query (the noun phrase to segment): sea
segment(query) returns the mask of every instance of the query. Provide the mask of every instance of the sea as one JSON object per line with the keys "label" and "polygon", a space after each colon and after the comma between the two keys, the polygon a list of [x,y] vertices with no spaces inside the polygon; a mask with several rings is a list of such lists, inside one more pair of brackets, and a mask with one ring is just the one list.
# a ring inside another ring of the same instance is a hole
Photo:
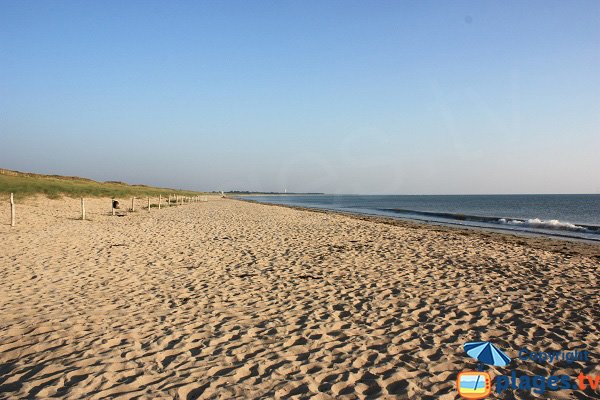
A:
{"label": "sea", "polygon": [[438,224],[506,231],[528,235],[539,235],[588,240],[600,242],[600,194],[519,195],[324,195],[269,195],[243,196],[242,198],[262,203],[288,205],[366,215],[382,216]]}

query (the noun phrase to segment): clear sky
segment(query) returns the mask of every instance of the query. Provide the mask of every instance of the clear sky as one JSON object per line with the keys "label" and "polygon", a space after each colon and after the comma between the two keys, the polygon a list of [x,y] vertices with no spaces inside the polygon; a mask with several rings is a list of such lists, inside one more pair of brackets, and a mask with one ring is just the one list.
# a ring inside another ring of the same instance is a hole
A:
{"label": "clear sky", "polygon": [[85,176],[99,180],[113,180],[206,190],[318,191],[332,193],[432,194],[457,193],[600,193],[600,1],[182,1],[0,1],[0,167],[35,172]]}

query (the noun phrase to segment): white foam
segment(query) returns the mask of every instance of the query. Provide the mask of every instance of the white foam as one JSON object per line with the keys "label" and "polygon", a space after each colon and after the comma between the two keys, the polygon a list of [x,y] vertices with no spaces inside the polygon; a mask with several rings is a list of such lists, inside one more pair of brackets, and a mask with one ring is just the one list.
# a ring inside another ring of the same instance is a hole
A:
{"label": "white foam", "polygon": [[530,219],[525,221],[519,220],[514,220],[502,218],[498,221],[501,223],[512,225],[527,226],[539,228],[553,229],[568,230],[576,230],[580,231],[586,229],[571,223],[565,222],[560,221],[555,219],[551,220],[542,220],[538,218]]}

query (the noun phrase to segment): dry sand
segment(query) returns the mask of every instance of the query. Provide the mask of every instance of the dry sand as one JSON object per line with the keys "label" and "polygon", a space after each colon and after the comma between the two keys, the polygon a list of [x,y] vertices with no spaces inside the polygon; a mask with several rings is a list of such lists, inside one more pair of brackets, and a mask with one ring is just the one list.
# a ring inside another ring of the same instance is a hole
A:
{"label": "dry sand", "polygon": [[[546,375],[564,373],[575,377],[582,371],[598,374],[600,246],[515,237],[360,218],[213,198],[208,202],[149,212],[142,210],[120,218],[108,216],[109,199],[88,200],[88,221],[79,221],[79,201],[37,199],[18,206],[18,226],[10,229],[6,209],[0,215],[0,398],[223,398],[291,397],[338,398],[456,398],[455,381],[458,372],[477,366],[461,349],[466,340],[491,340],[514,358],[522,346],[534,350],[587,348],[592,362],[543,364],[514,360],[510,368],[490,368],[491,375],[519,372]],[[600,391],[560,391],[544,395],[556,398],[598,398]],[[528,392],[515,392],[517,398],[534,397]],[[514,398],[512,391],[501,397]]]}

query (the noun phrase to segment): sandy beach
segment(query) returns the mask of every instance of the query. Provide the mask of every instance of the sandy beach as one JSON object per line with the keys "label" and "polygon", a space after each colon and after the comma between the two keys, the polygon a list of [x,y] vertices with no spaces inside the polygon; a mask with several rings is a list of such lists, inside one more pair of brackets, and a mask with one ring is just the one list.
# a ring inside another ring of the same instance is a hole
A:
{"label": "sandy beach", "polygon": [[[600,246],[596,245],[404,223],[287,208],[212,197],[206,202],[147,212],[140,200],[137,211],[118,218],[109,215],[109,199],[90,199],[87,203],[89,221],[79,221],[79,199],[30,199],[17,205],[18,226],[9,227],[6,206],[0,215],[0,398],[144,398],[368,398],[455,399],[457,373],[476,367],[476,362],[463,352],[464,342],[489,339],[514,358],[510,368],[489,368],[491,376],[517,371],[533,375],[564,374],[575,377],[582,371],[600,376],[600,317]],[[591,362],[541,364],[515,359],[521,348],[536,350],[588,349]],[[550,391],[540,395],[530,392],[506,392],[496,398],[599,398],[600,389]]]}

